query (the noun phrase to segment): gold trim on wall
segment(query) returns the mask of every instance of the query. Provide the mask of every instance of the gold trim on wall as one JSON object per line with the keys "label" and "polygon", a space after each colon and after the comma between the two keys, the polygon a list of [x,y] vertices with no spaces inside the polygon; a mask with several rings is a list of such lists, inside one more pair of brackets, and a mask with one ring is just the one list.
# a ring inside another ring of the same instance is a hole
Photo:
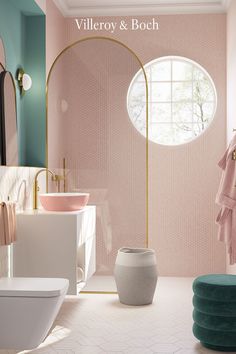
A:
{"label": "gold trim on wall", "polygon": [[[148,82],[146,73],[142,62],[134,51],[122,42],[116,39],[110,37],[102,36],[92,36],[90,37],[85,37],[74,42],[64,48],[56,57],[51,66],[47,77],[46,86],[46,154],[45,158],[46,164],[46,168],[48,168],[48,107],[48,94],[49,84],[53,68],[60,57],[68,50],[74,46],[80,43],[91,40],[105,40],[110,41],[119,45],[128,50],[134,57],[137,61],[143,73],[145,81],[146,95],[145,93],[146,101],[146,157],[145,155],[146,163],[146,169],[145,173],[146,177],[146,189],[145,193],[146,197],[146,214],[145,212],[146,220],[146,224],[145,231],[146,229],[145,242],[144,241],[146,249],[149,245],[149,173],[148,169],[149,165],[149,142],[148,138],[149,134],[148,119]],[[116,292],[96,291],[81,291],[81,293],[94,294],[116,294]],[[48,190],[48,173],[46,176],[46,185]]]}

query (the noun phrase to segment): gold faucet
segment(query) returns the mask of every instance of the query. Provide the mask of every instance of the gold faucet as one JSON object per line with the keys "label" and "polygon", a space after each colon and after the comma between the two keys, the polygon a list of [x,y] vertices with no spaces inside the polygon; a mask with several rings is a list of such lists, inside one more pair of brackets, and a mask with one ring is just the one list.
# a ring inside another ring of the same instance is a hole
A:
{"label": "gold faucet", "polygon": [[67,159],[63,158],[63,174],[61,175],[56,174],[55,177],[54,181],[56,182],[57,186],[58,193],[61,192],[61,181],[63,181],[63,191],[65,194],[66,190],[66,160]]}
{"label": "gold faucet", "polygon": [[55,175],[55,177],[54,181],[56,181],[57,185],[57,189],[59,194],[61,191],[60,182],[63,181],[65,182],[65,180],[64,176],[60,175]]}
{"label": "gold faucet", "polygon": [[50,170],[46,168],[44,168],[40,170],[36,173],[34,180],[33,191],[33,209],[38,209],[38,193],[39,189],[38,182],[38,178],[39,174],[45,171],[46,172],[51,174],[52,176],[52,181],[57,181],[57,175],[56,175]]}

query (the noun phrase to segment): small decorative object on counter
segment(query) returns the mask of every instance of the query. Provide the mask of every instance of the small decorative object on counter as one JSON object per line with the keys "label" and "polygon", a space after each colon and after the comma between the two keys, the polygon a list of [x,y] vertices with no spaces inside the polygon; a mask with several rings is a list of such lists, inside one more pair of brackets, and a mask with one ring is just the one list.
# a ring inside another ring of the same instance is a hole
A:
{"label": "small decorative object on counter", "polygon": [[145,248],[132,248],[124,247],[118,250],[114,272],[117,289],[119,297],[121,303],[128,305],[140,306],[141,305],[147,305],[152,303],[158,276],[156,258],[154,250]]}

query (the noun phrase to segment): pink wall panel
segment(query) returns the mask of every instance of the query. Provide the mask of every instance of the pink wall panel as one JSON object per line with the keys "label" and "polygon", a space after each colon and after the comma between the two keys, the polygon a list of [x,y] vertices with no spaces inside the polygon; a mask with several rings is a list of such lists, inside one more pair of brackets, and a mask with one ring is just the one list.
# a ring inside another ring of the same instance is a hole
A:
{"label": "pink wall panel", "polygon": [[[46,69],[47,75],[50,68],[57,55],[64,49],[67,44],[66,25],[66,21],[52,0],[46,0]],[[45,4],[43,3],[44,7],[45,9]],[[43,1],[41,0],[40,3]]]}
{"label": "pink wall panel", "polygon": [[[150,143],[149,179],[150,191],[150,199],[149,232],[150,244],[157,252],[159,271],[161,275],[180,276],[192,276],[203,273],[225,271],[225,247],[216,240],[217,229],[215,223],[215,218],[217,211],[214,201],[221,173],[216,165],[225,148],[226,122],[226,15],[191,15],[159,16],[159,31],[142,32],[130,31],[117,31],[112,35],[105,32],[78,31],[73,19],[66,19],[66,30],[68,44],[86,36],[99,35],[110,36],[123,42],[133,49],[144,63],[159,57],[169,55],[177,55],[184,56],[196,61],[206,69],[212,77],[216,86],[218,97],[218,105],[215,119],[207,131],[198,139],[186,145],[175,147],[165,147]],[[119,134],[126,134],[128,128],[126,124],[119,126]],[[81,181],[92,181],[91,172],[81,177]],[[125,113],[125,95],[128,87],[124,85],[123,91],[124,95],[123,105]],[[114,105],[109,115],[116,116],[116,111]],[[95,151],[97,135],[91,143]],[[106,21],[118,21],[121,19],[109,17]],[[127,230],[132,228],[132,223],[127,223]],[[122,149],[122,140],[121,135],[118,139]],[[75,169],[80,170],[79,159]],[[105,157],[99,153],[98,159]],[[121,160],[122,168],[126,167]],[[86,82],[86,77],[80,83]],[[106,149],[104,144],[103,149],[105,154]],[[99,22],[104,19],[98,17]],[[119,206],[122,208],[122,199]],[[91,160],[95,163],[94,156]],[[104,97],[100,97],[103,103]],[[136,139],[140,139],[137,133]],[[127,243],[121,238],[122,242]]]}
{"label": "pink wall panel", "polygon": [[[236,93],[235,87],[236,79],[236,2],[231,0],[231,5],[228,12],[227,19],[227,142],[231,141],[233,134],[233,129],[236,128],[236,99],[235,101]],[[227,272],[230,273],[236,274],[236,265],[232,266],[227,265]]]}
{"label": "pink wall panel", "polygon": [[[226,113],[225,109],[226,33],[226,20],[225,15],[182,15],[178,16],[159,16],[159,31],[127,32],[117,31],[113,36],[131,47],[139,56],[144,63],[161,56],[172,55],[185,56],[196,61],[204,67],[212,77],[215,83],[219,99],[215,120],[206,133],[195,141],[187,145],[174,148],[162,147],[150,143],[150,245],[155,248],[157,252],[160,275],[181,275],[185,276],[208,272],[219,272],[225,270],[225,258],[224,247],[216,239],[216,227],[214,221],[217,210],[214,201],[219,179],[219,171],[216,164],[225,147],[225,125]],[[69,43],[80,37],[95,34],[88,31],[79,32],[72,20],[67,19]],[[119,18],[106,18],[105,20],[112,20],[119,21]],[[106,31],[98,34],[107,35]]]}
{"label": "pink wall panel", "polygon": [[[132,56],[128,50],[110,41],[94,40],[78,44],[59,59],[50,79],[49,92],[49,116],[57,116],[56,135],[53,126],[49,125],[49,167],[56,167],[57,157],[65,157],[69,171],[68,175],[69,191],[83,190],[91,193],[90,203],[97,205],[97,274],[112,274],[117,251],[122,245],[143,247],[145,243],[145,140],[133,127],[129,119],[125,104],[127,91],[132,78],[139,68],[137,60]],[[64,68],[68,68],[62,89],[55,91],[55,84]],[[66,112],[58,111],[58,103],[62,99],[68,103]],[[56,96],[53,92],[57,92]]]}

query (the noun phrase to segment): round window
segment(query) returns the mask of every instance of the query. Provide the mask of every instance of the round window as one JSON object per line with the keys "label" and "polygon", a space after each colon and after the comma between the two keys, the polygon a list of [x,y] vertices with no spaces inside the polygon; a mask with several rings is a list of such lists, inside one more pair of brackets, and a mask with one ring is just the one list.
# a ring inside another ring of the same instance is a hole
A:
{"label": "round window", "polygon": [[[217,97],[215,86],[210,76],[205,69],[195,62],[186,58],[173,56],[169,56],[153,60],[144,66],[148,82],[148,94],[149,128],[148,130],[149,140],[156,143],[166,145],[177,145],[186,143],[194,139],[204,132],[211,122],[216,111]],[[142,69],[140,69],[133,78],[129,87],[127,98],[127,104],[129,116],[134,127],[144,136],[146,136],[146,108],[145,81]]]}

